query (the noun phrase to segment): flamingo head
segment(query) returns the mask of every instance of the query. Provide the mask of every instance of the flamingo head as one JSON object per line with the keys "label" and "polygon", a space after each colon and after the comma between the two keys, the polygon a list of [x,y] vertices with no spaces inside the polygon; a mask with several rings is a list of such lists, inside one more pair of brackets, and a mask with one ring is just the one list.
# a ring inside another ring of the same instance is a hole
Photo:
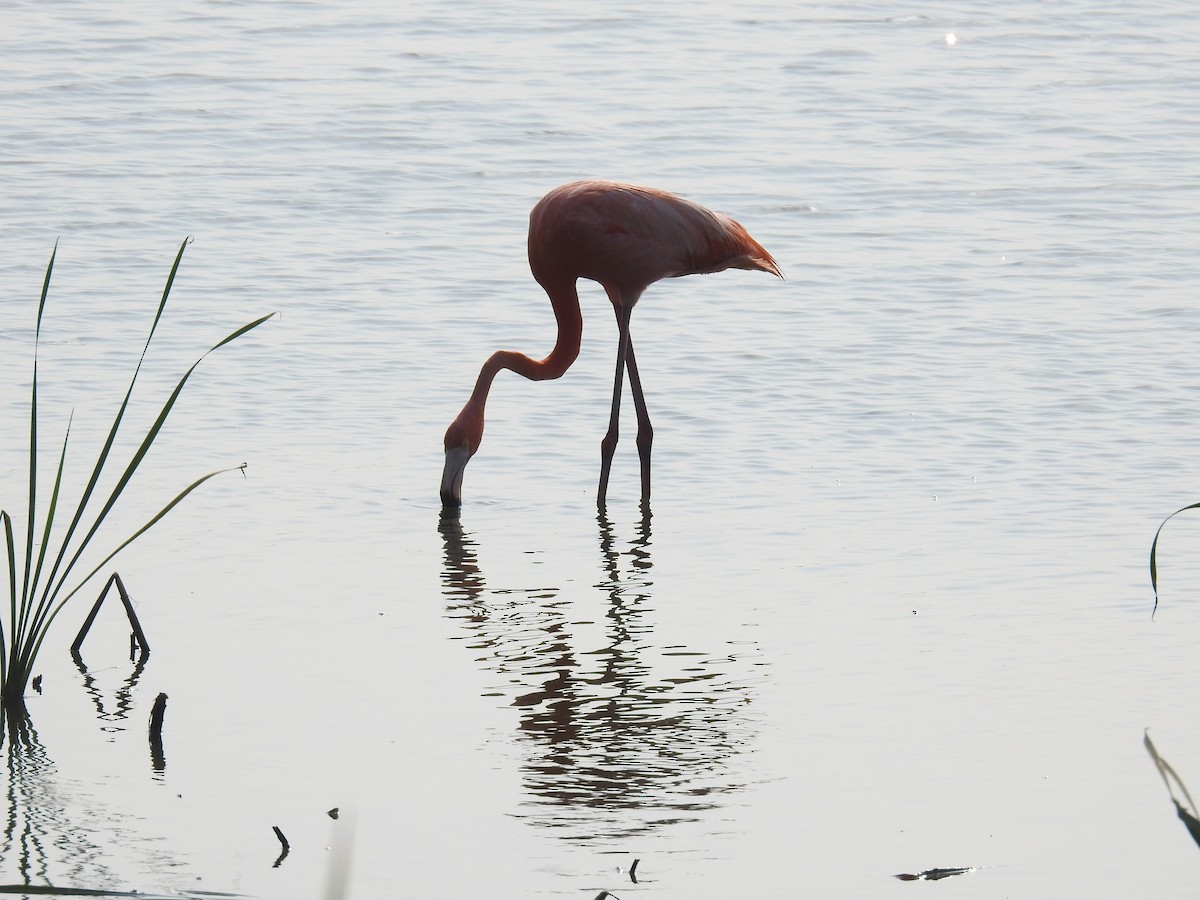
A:
{"label": "flamingo head", "polygon": [[466,465],[477,450],[482,439],[483,427],[483,416],[475,414],[468,408],[461,413],[448,428],[445,435],[445,461],[440,490],[440,494],[443,506],[461,506],[461,487]]}

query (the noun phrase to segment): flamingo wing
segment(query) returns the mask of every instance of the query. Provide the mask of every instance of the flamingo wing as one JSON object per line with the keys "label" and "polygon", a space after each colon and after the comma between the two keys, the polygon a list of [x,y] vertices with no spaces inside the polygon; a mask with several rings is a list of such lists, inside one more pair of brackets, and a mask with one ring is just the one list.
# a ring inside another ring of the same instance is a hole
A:
{"label": "flamingo wing", "polygon": [[[565,185],[547,195],[531,213],[530,260],[537,276],[539,267],[569,267],[574,275],[621,288],[622,293],[636,298],[648,285],[663,278],[720,271],[729,268],[755,269],[782,275],[773,258],[735,220],[667,192],[631,185],[589,181]],[[539,257],[538,251],[549,251],[549,257]]]}

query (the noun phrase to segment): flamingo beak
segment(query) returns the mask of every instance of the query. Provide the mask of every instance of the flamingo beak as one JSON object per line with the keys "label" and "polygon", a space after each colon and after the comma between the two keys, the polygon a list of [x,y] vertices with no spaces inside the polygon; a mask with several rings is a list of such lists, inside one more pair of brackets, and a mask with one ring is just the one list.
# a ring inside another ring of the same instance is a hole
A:
{"label": "flamingo beak", "polygon": [[441,483],[440,494],[443,505],[455,507],[462,505],[461,490],[463,475],[471,454],[467,446],[459,446],[445,449],[445,464]]}

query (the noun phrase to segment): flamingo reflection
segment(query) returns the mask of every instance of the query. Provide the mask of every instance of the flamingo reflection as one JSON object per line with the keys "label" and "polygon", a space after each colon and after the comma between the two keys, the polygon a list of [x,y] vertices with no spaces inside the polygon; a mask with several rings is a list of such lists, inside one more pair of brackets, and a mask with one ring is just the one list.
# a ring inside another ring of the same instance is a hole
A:
{"label": "flamingo reflection", "polygon": [[595,587],[605,602],[602,621],[590,621],[581,608],[595,597],[565,596],[560,587],[502,588],[488,586],[474,537],[462,528],[457,510],[443,510],[440,529],[444,544],[443,588],[449,617],[461,627],[455,639],[464,640],[490,679],[482,694],[496,697],[519,711],[518,729],[526,749],[523,773],[527,809],[521,814],[537,826],[559,829],[561,836],[580,843],[638,834],[671,822],[691,820],[722,804],[724,796],[740,787],[737,761],[752,730],[745,711],[751,692],[752,647],[727,645],[712,653],[687,648],[655,632],[651,516],[646,502],[633,537],[625,544],[603,510],[597,516],[602,577]]}

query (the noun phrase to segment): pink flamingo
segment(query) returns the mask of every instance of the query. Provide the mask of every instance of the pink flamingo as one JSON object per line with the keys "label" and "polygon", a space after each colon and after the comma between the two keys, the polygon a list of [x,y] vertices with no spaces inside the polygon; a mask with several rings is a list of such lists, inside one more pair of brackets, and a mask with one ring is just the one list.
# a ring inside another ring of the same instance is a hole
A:
{"label": "pink flamingo", "polygon": [[548,294],[557,322],[557,340],[551,353],[540,361],[515,351],[497,351],[484,363],[469,400],[445,433],[445,463],[440,492],[444,506],[461,505],[461,484],[466,465],[479,448],[484,428],[484,409],[493,378],[505,368],[533,381],[560,378],[578,357],[583,321],[575,282],[582,277],[601,283],[614,308],[619,328],[619,342],[609,428],[601,443],[602,456],[597,505],[603,509],[617,436],[624,370],[628,372],[638,423],[637,445],[640,456],[642,500],[650,495],[650,456],[653,433],[643,394],[629,331],[631,312],[647,286],[662,278],[711,273],[730,268],[764,271],[783,278],[775,259],[733,219],[661,190],[601,181],[579,181],[553,189],[531,211],[527,251],[533,276]]}

